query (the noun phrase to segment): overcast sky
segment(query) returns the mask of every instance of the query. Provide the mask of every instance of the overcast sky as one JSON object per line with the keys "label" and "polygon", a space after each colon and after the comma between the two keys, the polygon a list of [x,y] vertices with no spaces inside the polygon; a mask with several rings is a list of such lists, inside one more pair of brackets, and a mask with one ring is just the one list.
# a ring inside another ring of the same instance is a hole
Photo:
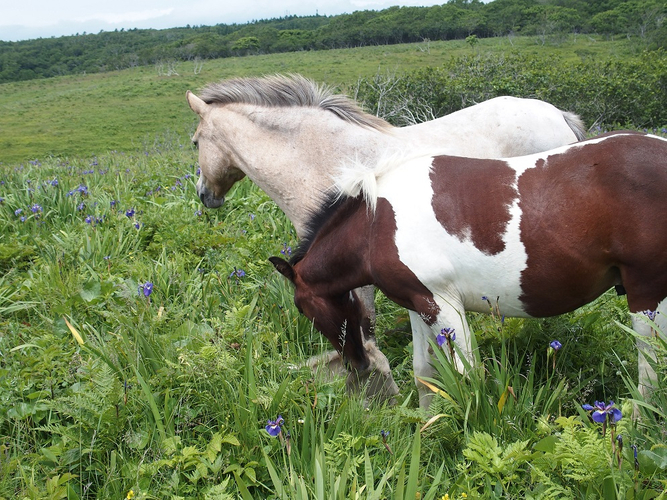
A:
{"label": "overcast sky", "polygon": [[109,0],[102,2],[95,0],[0,0],[0,40],[9,41],[86,33],[97,33],[101,31],[112,31],[116,29],[149,28],[161,29],[174,27],[242,23],[291,15],[335,15],[362,10],[380,10],[394,5],[411,6],[427,6],[445,3],[447,0]]}

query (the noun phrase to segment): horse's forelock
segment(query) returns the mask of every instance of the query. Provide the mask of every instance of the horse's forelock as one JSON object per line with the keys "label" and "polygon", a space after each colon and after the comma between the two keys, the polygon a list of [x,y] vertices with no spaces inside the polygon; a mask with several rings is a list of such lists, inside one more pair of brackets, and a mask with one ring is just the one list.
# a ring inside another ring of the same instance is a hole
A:
{"label": "horse's forelock", "polygon": [[312,107],[331,112],[345,121],[369,128],[380,130],[391,128],[390,124],[382,119],[364,112],[354,101],[343,95],[335,94],[331,87],[318,84],[312,80],[299,75],[274,75],[263,77],[250,77],[229,79],[207,85],[201,92],[200,98],[208,104],[218,103],[223,104],[238,103],[270,107]]}

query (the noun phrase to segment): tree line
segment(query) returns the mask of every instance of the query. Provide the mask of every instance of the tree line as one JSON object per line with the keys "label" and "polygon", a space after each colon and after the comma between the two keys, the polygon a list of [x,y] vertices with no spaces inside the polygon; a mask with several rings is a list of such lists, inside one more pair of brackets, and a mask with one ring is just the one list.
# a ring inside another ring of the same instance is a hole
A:
{"label": "tree line", "polygon": [[424,68],[398,75],[376,75],[372,78],[360,78],[350,93],[368,110],[399,126],[406,126],[449,114],[471,105],[504,95],[545,100],[564,110],[572,111],[579,114],[588,128],[599,131],[623,128],[643,128],[667,134],[667,54],[664,50],[644,53],[634,61],[611,61],[583,60],[577,63],[565,61],[556,55],[546,57],[526,54],[492,55],[470,55],[445,60],[441,66]]}
{"label": "tree line", "polygon": [[116,70],[168,60],[190,60],[309,50],[321,50],[376,45],[511,35],[536,35],[545,38],[567,33],[593,33],[608,37],[631,36],[649,50],[667,47],[667,0],[499,0],[483,3],[479,0],[450,0],[445,4],[428,7],[393,7],[378,11],[367,10],[334,16],[291,16],[242,24],[219,24],[212,26],[191,26],[161,30],[133,29],[11,42],[0,41],[0,83],[66,75]]}

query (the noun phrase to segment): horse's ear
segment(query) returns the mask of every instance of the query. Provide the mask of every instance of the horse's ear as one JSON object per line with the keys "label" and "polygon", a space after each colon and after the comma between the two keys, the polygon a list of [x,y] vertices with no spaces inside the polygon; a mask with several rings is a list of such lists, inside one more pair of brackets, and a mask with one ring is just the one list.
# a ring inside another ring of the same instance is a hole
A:
{"label": "horse's ear", "polygon": [[208,106],[205,102],[189,90],[186,93],[186,98],[191,109],[200,116],[206,113]]}
{"label": "horse's ear", "polygon": [[293,283],[295,279],[295,273],[293,268],[288,262],[283,259],[279,257],[269,257],[269,261],[273,264],[277,271],[286,277]]}

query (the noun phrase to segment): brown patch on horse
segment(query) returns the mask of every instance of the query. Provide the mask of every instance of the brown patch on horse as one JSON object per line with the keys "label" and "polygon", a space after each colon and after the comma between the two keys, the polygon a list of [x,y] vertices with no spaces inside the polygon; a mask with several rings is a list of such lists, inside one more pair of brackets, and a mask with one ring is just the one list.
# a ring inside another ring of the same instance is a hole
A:
{"label": "brown patch on horse", "polygon": [[522,174],[518,182],[522,216],[520,226],[521,236],[528,258],[521,280],[522,297],[527,313],[533,316],[549,316],[571,311],[593,300],[613,286],[620,285],[627,290],[629,308],[634,311],[657,305],[667,292],[667,274],[661,271],[667,264],[664,215],[667,211],[667,175],[666,160],[667,146],[657,143],[655,148],[646,147],[646,142],[636,143],[639,133],[609,141],[576,147],[562,154],[550,156]]}
{"label": "brown patch on horse", "polygon": [[[400,259],[398,249],[395,242],[395,236],[397,228],[394,210],[389,202],[383,198],[378,198],[377,203],[377,208],[371,227],[373,244],[370,248],[372,265],[371,274],[374,283],[388,298],[401,306],[415,311],[420,314],[426,324],[432,325],[436,320],[439,309],[431,292]],[[389,276],[389,280],[384,279]]]}
{"label": "brown patch on horse", "polygon": [[511,217],[510,209],[517,195],[514,185],[517,173],[503,160],[490,160],[464,159],[445,156],[439,156],[434,158],[430,177],[434,193],[432,203],[433,210],[439,223],[451,234],[456,236],[462,241],[469,240],[483,253],[494,256],[505,249],[504,235]]}

